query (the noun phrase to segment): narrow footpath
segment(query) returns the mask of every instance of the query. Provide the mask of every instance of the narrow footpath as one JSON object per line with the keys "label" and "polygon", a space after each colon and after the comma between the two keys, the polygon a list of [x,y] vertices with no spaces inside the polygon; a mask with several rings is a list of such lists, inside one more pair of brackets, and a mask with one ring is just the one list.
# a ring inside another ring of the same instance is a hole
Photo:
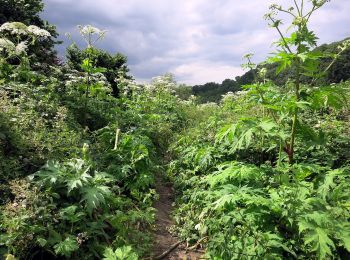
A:
{"label": "narrow footpath", "polygon": [[160,197],[159,200],[154,203],[154,207],[157,211],[156,216],[156,220],[155,241],[153,251],[153,259],[155,260],[159,259],[182,260],[195,260],[204,259],[201,252],[196,251],[192,251],[186,250],[186,244],[180,241],[169,232],[169,229],[174,225],[174,221],[172,220],[171,215],[173,209],[172,205],[174,201],[174,191],[172,185],[163,181],[161,177],[157,177],[156,190]]}

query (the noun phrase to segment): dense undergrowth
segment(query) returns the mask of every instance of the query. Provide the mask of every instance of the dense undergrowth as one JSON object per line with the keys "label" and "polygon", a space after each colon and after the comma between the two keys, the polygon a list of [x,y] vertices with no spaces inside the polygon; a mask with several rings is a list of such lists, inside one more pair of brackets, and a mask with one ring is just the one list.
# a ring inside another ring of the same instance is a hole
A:
{"label": "dense undergrowth", "polygon": [[[176,159],[170,163],[169,172],[175,182],[179,193],[175,217],[178,224],[177,229],[181,237],[191,243],[200,243],[206,246],[206,255],[211,259],[348,259],[350,255],[350,218],[349,195],[350,188],[349,111],[348,103],[350,82],[328,85],[321,79],[328,70],[319,70],[317,62],[324,54],[313,51],[317,37],[307,27],[311,14],[327,1],[313,1],[310,10],[305,10],[303,5],[286,9],[277,5],[271,5],[271,12],[266,15],[272,28],[276,28],[281,37],[277,44],[277,53],[267,61],[278,64],[277,73],[287,69],[294,72],[285,85],[278,86],[266,77],[266,70],[253,64],[251,55],[247,55],[247,68],[257,71],[254,84],[244,86],[242,91],[225,95],[219,105],[192,107],[200,113],[200,109],[211,110],[210,114],[203,120],[192,116],[194,125],[179,134],[171,149]],[[291,28],[296,30],[289,35],[281,34],[281,20],[276,16],[280,11],[293,16]],[[344,42],[339,47],[334,59],[347,48],[348,43]],[[302,84],[302,76],[313,77],[309,84]]]}
{"label": "dense undergrowth", "polygon": [[[154,189],[155,174],[161,170],[161,157],[173,132],[181,126],[182,119],[181,110],[177,109],[177,99],[171,92],[172,83],[167,77],[155,79],[146,89],[121,76],[118,80],[120,93],[118,98],[112,97],[110,85],[102,73],[106,69],[95,65],[95,48],[89,43],[85,51],[89,54],[82,62],[82,72],[68,67],[51,67],[49,74],[31,70],[25,49],[19,53],[10,38],[3,38],[7,45],[1,49],[3,56],[1,62],[2,69],[1,86],[0,127],[1,221],[0,252],[10,260],[12,256],[21,259],[63,258],[72,259],[137,259],[139,255],[149,255],[152,244],[151,232],[155,214],[152,204],[157,195]],[[46,35],[32,35],[27,26],[21,23],[7,23],[2,26],[5,37],[8,28],[15,30],[22,30],[35,41]],[[103,33],[98,29],[89,26],[80,28],[82,35],[87,38],[100,37]],[[14,58],[19,59],[19,64],[11,63]]]}
{"label": "dense undergrowth", "polygon": [[[306,111],[302,115],[310,127],[299,133],[298,137],[295,163],[291,166],[285,153],[279,154],[279,139],[285,134],[278,124],[265,116],[263,105],[257,107],[257,102],[254,90],[250,89],[241,97],[226,97],[222,104],[213,108],[212,114],[209,120],[201,120],[191,128],[179,134],[178,139],[173,145],[172,152],[177,159],[170,162],[169,173],[176,184],[176,189],[179,193],[175,218],[178,224],[177,229],[181,237],[194,244],[199,240],[205,245],[210,259],[328,259],[333,257],[344,259],[349,258],[349,180],[350,176],[349,161],[349,118],[338,116],[348,114],[348,109],[339,113],[332,109],[324,113]],[[249,103],[253,106],[248,109]]]}
{"label": "dense undergrowth", "polygon": [[[48,31],[21,23],[4,23],[0,28],[0,254],[7,259],[135,259],[150,256],[155,211],[152,205],[157,196],[155,189],[155,174],[162,174],[174,182],[177,194],[176,209],[174,215],[177,224],[174,231],[191,245],[203,245],[208,259],[348,259],[350,255],[350,113],[348,105],[350,82],[327,85],[322,79],[328,70],[320,71],[317,61],[325,55],[314,51],[316,36],[307,27],[310,16],[303,16],[298,8],[293,24],[295,31],[289,36],[281,35],[276,55],[268,60],[282,72],[287,69],[294,75],[282,86],[277,86],[267,75],[266,70],[253,64],[251,55],[247,55],[247,68],[256,73],[254,84],[243,86],[243,91],[225,94],[220,103],[199,104],[193,95],[187,100],[180,99],[182,91],[169,74],[156,78],[148,85],[137,85],[127,73],[122,56],[112,56],[94,47],[94,43],[102,38],[105,32],[90,26],[80,27],[80,31],[88,46],[80,51],[75,44],[68,54],[75,59],[66,65],[52,65],[41,70],[30,62],[36,58],[29,50],[51,35]],[[280,33],[280,23],[276,16],[277,12],[295,12],[275,5],[266,17]],[[333,61],[349,46],[346,40],[332,56]],[[327,1],[311,1],[311,14]],[[311,77],[311,83],[305,84],[300,79],[304,76]],[[117,84],[112,83],[115,75]]]}

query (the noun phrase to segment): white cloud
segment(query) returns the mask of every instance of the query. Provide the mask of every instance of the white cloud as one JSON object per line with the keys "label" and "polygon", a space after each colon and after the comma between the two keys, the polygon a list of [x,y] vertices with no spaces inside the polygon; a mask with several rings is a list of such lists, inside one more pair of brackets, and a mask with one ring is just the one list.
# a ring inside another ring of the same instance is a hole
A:
{"label": "white cloud", "polygon": [[230,66],[228,65],[217,63],[201,61],[192,62],[180,65],[173,69],[173,72],[181,81],[191,85],[204,84],[208,82],[221,82],[225,79],[230,78],[234,78],[234,77],[243,73],[243,71],[241,67]]}
{"label": "white cloud", "polygon": [[[191,84],[203,83],[207,81],[222,82],[226,77],[233,78],[242,73],[240,69],[241,58],[244,54],[252,52],[256,54],[256,59],[261,62],[272,51],[271,43],[279,37],[273,29],[268,28],[267,23],[263,18],[264,13],[268,11],[268,7],[272,0],[175,0],[70,0],[44,0],[46,4],[45,18],[58,26],[58,30],[62,35],[67,31],[73,32],[76,24],[90,24],[108,30],[107,38],[100,46],[112,52],[120,51],[129,57],[129,63],[132,73],[136,79],[148,79],[166,72],[173,72],[179,81]],[[311,26],[320,38],[320,43],[338,40],[350,36],[349,17],[350,0],[337,0],[329,3],[312,18]],[[282,4],[292,4],[293,0],[276,0]]]}

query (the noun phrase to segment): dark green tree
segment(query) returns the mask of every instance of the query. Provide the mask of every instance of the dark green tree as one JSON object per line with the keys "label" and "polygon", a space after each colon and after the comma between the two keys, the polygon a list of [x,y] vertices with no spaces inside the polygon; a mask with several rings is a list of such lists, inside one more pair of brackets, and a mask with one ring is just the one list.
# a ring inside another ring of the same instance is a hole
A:
{"label": "dark green tree", "polygon": [[0,0],[0,25],[9,22],[21,22],[27,25],[35,25],[50,32],[51,37],[44,39],[46,40],[37,41],[34,46],[31,47],[29,52],[30,60],[31,65],[34,70],[41,70],[46,69],[49,65],[58,64],[57,53],[54,48],[56,44],[61,43],[56,40],[58,35],[56,27],[43,20],[40,16],[40,14],[43,10],[44,6],[42,0]]}
{"label": "dark green tree", "polygon": [[[112,55],[105,51],[97,49],[94,49],[94,56],[93,58],[94,62],[94,66],[98,67],[105,68],[105,72],[102,72],[108,81],[111,85],[113,90],[113,96],[117,97],[119,93],[118,82],[118,78],[122,77],[125,79],[132,79],[132,77],[128,75],[129,69],[126,64],[127,62],[127,57],[121,53],[117,53]],[[83,71],[81,65],[84,59],[88,58],[88,54],[87,50],[80,50],[76,44],[72,44],[69,48],[68,46],[66,53],[67,63],[70,68],[79,71]]]}

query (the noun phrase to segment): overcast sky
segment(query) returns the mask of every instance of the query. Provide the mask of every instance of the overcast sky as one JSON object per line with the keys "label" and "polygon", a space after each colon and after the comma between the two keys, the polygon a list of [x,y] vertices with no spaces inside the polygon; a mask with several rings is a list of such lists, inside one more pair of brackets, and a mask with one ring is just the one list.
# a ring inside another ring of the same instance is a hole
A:
{"label": "overcast sky", "polygon": [[[132,75],[139,81],[147,81],[156,76],[169,72],[174,74],[178,82],[193,85],[214,81],[219,83],[228,78],[232,78],[242,74],[241,64],[243,55],[249,53],[255,53],[255,61],[262,62],[273,50],[271,43],[278,38],[276,32],[268,26],[263,17],[272,1],[268,0],[43,0],[46,6],[43,18],[56,25],[61,39],[65,41],[65,47],[71,42],[65,36],[66,32],[71,33],[78,42],[78,38],[76,26],[90,24],[99,28],[108,30],[106,37],[98,46],[111,52],[121,52],[127,56]],[[320,39],[319,44],[340,40],[350,36],[350,0],[333,0],[315,14],[312,20],[311,27],[316,33]],[[289,6],[294,1],[290,0],[278,0],[274,2]],[[64,48],[59,47],[60,55],[64,55]]]}

